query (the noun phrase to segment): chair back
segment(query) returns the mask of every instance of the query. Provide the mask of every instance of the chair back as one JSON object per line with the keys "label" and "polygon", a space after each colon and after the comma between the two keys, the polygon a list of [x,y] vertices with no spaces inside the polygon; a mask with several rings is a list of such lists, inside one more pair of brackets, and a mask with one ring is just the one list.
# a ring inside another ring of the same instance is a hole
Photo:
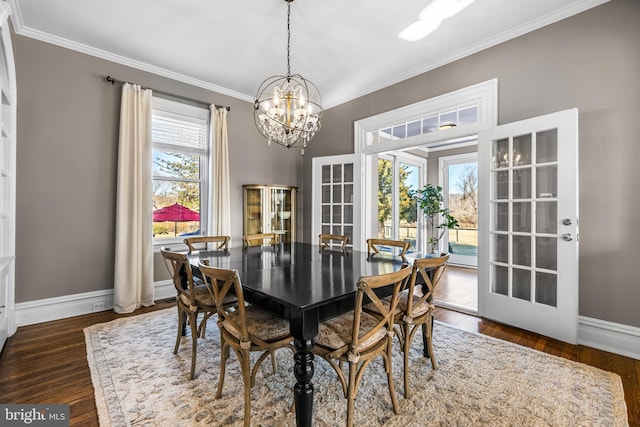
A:
{"label": "chair back", "polygon": [[[372,276],[359,277],[357,287],[352,334],[351,351],[353,354],[357,354],[360,348],[365,345],[367,340],[377,335],[382,328],[386,328],[388,332],[393,330],[394,316],[399,299],[399,294],[408,284],[412,272],[412,268],[410,264],[403,264],[402,268],[395,272]],[[363,304],[374,304],[381,315],[376,326],[360,336],[360,321],[363,308]],[[393,286],[390,304],[385,304],[375,292],[375,290],[387,286]]]}
{"label": "chair back", "polygon": [[188,247],[190,252],[194,251],[207,250],[209,249],[209,244],[211,244],[218,250],[227,250],[230,236],[200,236],[194,237],[185,238],[184,242]]}
{"label": "chair back", "polygon": [[[240,342],[246,342],[250,341],[246,319],[244,297],[240,279],[236,270],[218,268],[209,266],[205,260],[201,260],[198,267],[208,286],[213,289],[214,299],[217,307],[219,327],[229,330],[234,330],[240,333],[241,337]],[[231,309],[229,305],[225,305],[225,300],[227,300],[234,295],[238,302]]]}
{"label": "chair back", "polygon": [[[413,307],[431,303],[435,289],[445,270],[448,262],[449,254],[441,254],[441,256],[416,259],[414,263],[408,292],[409,298],[407,298],[406,316],[413,318]],[[418,276],[422,277],[424,283],[422,295],[417,300],[415,297],[420,294],[415,291]]]}
{"label": "chair back", "polygon": [[166,267],[172,279],[175,288],[177,292],[177,298],[185,304],[196,308],[197,304],[193,288],[194,284],[193,279],[193,273],[186,254],[184,253],[173,252],[166,248],[161,248],[161,252]]}
{"label": "chair back", "polygon": [[371,238],[367,240],[368,255],[376,254],[380,254],[379,248],[382,246],[387,246],[400,248],[399,256],[404,260],[405,259],[405,255],[408,250],[410,246],[410,242],[390,239],[375,238]]}
{"label": "chair back", "polygon": [[342,250],[345,250],[347,244],[349,240],[349,236],[344,235],[328,234],[319,234],[319,245],[321,249],[330,248],[333,241],[339,242]]}
{"label": "chair back", "polygon": [[[276,243],[276,233],[260,233],[258,234],[247,234],[243,236],[243,246],[246,247],[254,246],[273,245]],[[268,243],[264,244],[267,239]]]}

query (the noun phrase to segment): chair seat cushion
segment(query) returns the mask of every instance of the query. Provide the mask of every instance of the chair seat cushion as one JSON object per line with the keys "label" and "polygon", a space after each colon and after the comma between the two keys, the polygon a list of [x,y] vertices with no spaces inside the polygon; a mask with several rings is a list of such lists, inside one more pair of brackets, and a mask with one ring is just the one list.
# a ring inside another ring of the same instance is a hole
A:
{"label": "chair seat cushion", "polygon": [[[289,322],[277,317],[266,311],[253,305],[245,306],[245,313],[248,333],[252,336],[257,337],[267,342],[279,340],[289,335]],[[236,338],[242,340],[241,332],[235,326],[240,320],[239,311],[230,312],[227,319],[222,322],[223,327]]]}
{"label": "chair seat cushion", "polygon": [[[416,295],[413,295],[412,312],[412,317],[415,318],[419,317],[426,313],[429,309],[429,305],[425,302],[419,303],[420,296]],[[395,314],[397,315],[406,312],[407,308],[408,300],[408,291],[404,291],[399,295],[399,299],[398,304],[396,308]],[[381,313],[375,305],[371,303],[365,306],[365,310],[374,313]],[[388,297],[384,299],[381,301],[388,307],[391,301],[391,297]]]}
{"label": "chair seat cushion", "polygon": [[[193,287],[193,290],[198,308],[210,308],[215,309],[215,302],[214,298],[211,293],[207,288],[206,283],[201,285],[197,285]],[[232,304],[237,301],[236,297],[233,295],[226,295],[224,302],[225,305]],[[184,294],[181,294],[180,297],[183,303],[191,308],[191,303],[188,296]]]}
{"label": "chair seat cushion", "polygon": [[[353,332],[354,311],[351,311],[320,323],[318,334],[315,340],[317,344],[327,348],[336,350],[351,344]],[[355,351],[362,351],[370,347],[378,342],[386,336],[387,332],[386,328],[382,327],[371,337],[358,345]],[[360,336],[365,334],[377,326],[378,320],[368,313],[362,312],[360,326]]]}

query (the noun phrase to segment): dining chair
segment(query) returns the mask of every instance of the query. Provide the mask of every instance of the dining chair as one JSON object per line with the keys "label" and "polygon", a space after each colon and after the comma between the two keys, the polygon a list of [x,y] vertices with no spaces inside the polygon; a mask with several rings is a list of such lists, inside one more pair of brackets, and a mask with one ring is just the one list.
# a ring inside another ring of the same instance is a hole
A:
{"label": "dining chair", "polygon": [[[347,426],[352,427],[355,401],[361,379],[366,368],[375,357],[382,356],[387,377],[388,386],[394,412],[398,415],[399,409],[394,387],[392,371],[392,358],[393,316],[399,297],[400,291],[406,286],[412,270],[411,265],[405,263],[399,271],[373,276],[360,277],[357,284],[354,310],[320,323],[313,353],[323,358],[333,367],[342,385],[344,396],[347,400]],[[392,286],[392,293],[390,297],[390,304],[384,304],[374,291],[385,286]],[[363,304],[369,301],[377,307],[382,315],[378,318],[363,311]],[[342,370],[342,362],[348,362],[348,378],[346,378]]]}
{"label": "dining chair", "polygon": [[[216,268],[209,266],[205,260],[201,260],[198,267],[209,286],[213,289],[218,313],[218,325],[220,333],[221,353],[220,371],[217,390],[215,397],[220,399],[223,389],[227,359],[229,355],[229,348],[233,349],[239,361],[241,367],[244,389],[244,426],[248,427],[250,423],[251,407],[251,389],[254,385],[256,374],[265,358],[271,354],[274,374],[276,369],[275,351],[282,348],[288,348],[296,353],[292,343],[293,339],[289,331],[289,323],[254,305],[245,304],[241,282],[236,270]],[[232,292],[237,299],[237,305],[231,308],[222,303]],[[251,370],[250,352],[263,352]]]}
{"label": "dining chair", "polygon": [[410,242],[398,240],[378,238],[368,238],[367,241],[367,247],[368,255],[376,254],[380,254],[381,247],[396,247],[400,249],[399,255],[404,261],[406,253],[410,247]]}
{"label": "dining chair", "polygon": [[265,241],[268,240],[268,244],[267,242],[266,245],[273,245],[277,243],[277,235],[274,233],[261,233],[257,234],[247,234],[243,236],[243,247],[257,246],[261,246],[265,245]]}
{"label": "dining chair", "polygon": [[[194,379],[197,350],[197,338],[205,336],[207,320],[217,312],[213,291],[205,284],[195,284],[193,273],[186,254],[171,251],[166,248],[161,248],[161,253],[166,266],[172,278],[177,294],[176,298],[178,313],[178,328],[176,341],[173,354],[177,354],[185,325],[185,320],[189,323],[191,332],[192,350],[190,379]],[[232,294],[224,301],[224,305],[232,305],[236,303],[236,299]],[[203,313],[203,318],[198,326],[198,313]]]}
{"label": "dining chair", "polygon": [[339,242],[342,250],[345,250],[347,244],[349,240],[349,236],[344,235],[330,234],[319,234],[319,245],[321,250],[332,247],[333,241]]}
{"label": "dining chair", "polygon": [[[409,355],[412,341],[417,331],[422,330],[423,338],[427,344],[429,355],[433,369],[437,369],[436,357],[433,348],[433,313],[434,307],[433,303],[434,291],[444,272],[449,258],[449,254],[442,254],[439,256],[416,259],[413,264],[411,278],[407,290],[401,293],[393,321],[396,326],[396,332],[404,357],[404,390],[405,398],[409,399],[411,395],[409,379]],[[367,312],[378,318],[383,318],[386,312],[380,311],[377,305],[369,304],[364,308]],[[389,297],[383,300],[384,306],[389,306],[393,303]]]}
{"label": "dining chair", "polygon": [[205,250],[205,251],[209,249],[210,245],[215,246],[215,250],[227,250],[230,238],[230,236],[199,236],[195,237],[184,238],[184,243],[189,247],[189,252],[196,251]]}

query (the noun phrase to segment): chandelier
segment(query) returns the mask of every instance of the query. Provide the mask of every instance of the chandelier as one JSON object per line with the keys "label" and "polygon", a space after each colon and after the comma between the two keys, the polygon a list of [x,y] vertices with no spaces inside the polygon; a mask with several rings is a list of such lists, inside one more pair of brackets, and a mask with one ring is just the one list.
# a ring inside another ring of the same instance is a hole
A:
{"label": "chandelier", "polygon": [[290,69],[290,7],[292,0],[285,0],[287,4],[287,76],[278,75],[269,77],[261,83],[254,101],[254,119],[257,129],[268,141],[269,145],[273,142],[288,148],[299,146],[306,147],[307,142],[320,130],[320,119],[323,113],[320,93],[315,85],[298,74],[291,74]]}

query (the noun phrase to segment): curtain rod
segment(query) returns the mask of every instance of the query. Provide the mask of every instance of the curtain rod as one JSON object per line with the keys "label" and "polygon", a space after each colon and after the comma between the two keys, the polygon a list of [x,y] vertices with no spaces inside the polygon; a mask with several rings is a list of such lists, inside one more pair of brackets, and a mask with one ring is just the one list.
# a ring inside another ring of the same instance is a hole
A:
{"label": "curtain rod", "polygon": [[[140,86],[144,89],[149,89],[157,93],[181,99],[188,101],[197,103],[208,106],[212,104],[199,100],[167,92],[155,89],[148,87]],[[106,76],[105,80],[115,86],[116,83],[121,84],[127,83],[132,84],[132,83],[116,79],[110,76]],[[226,108],[227,112],[231,110],[231,107],[227,106],[224,106],[213,104],[217,108]]]}

